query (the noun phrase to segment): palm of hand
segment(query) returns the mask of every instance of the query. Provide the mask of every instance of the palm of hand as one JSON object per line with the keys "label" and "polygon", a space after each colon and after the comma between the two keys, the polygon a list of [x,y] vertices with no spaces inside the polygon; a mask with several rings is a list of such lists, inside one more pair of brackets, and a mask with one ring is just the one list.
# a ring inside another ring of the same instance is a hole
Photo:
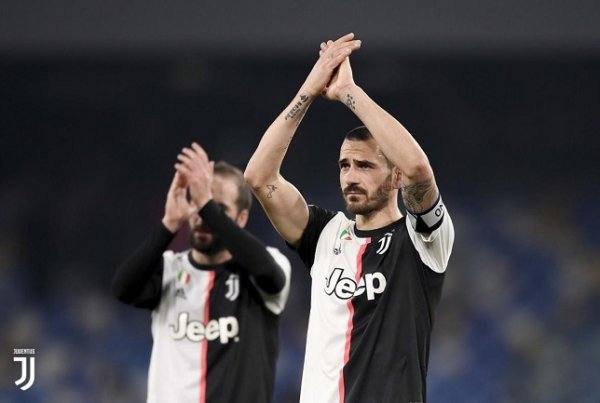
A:
{"label": "palm of hand", "polygon": [[193,204],[187,201],[186,194],[186,188],[177,188],[174,192],[168,199],[166,208],[170,216],[171,216],[179,221],[182,221],[186,219],[193,213],[195,208]]}

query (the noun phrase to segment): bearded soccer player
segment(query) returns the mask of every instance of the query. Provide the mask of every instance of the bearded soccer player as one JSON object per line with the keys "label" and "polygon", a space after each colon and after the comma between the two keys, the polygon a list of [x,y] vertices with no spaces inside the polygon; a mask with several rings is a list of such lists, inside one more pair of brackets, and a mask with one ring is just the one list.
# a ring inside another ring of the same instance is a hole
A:
{"label": "bearded soccer player", "polygon": [[[124,303],[152,310],[152,329],[153,345],[149,372],[147,402],[210,403],[268,402],[272,400],[276,361],[279,348],[279,315],[283,309],[289,292],[290,264],[286,257],[274,248],[268,247],[244,229],[247,222],[252,196],[239,169],[224,162],[212,163],[201,146],[194,144],[179,154],[174,177],[168,193],[162,222],[119,268],[113,279],[112,292]],[[191,249],[178,253],[166,249],[185,221],[189,223]]]}
{"label": "bearded soccer player", "polygon": [[[349,56],[362,45],[351,33],[333,42],[321,43],[319,58],[294,99],[268,128],[246,169],[245,177],[280,235],[295,249],[309,268],[312,282],[310,313],[300,402],[306,403],[354,403],[377,402],[424,403],[426,399],[426,379],[430,341],[435,309],[439,302],[446,269],[454,238],[453,225],[440,196],[428,158],[411,134],[393,117],[372,100],[353,80]],[[333,212],[307,203],[299,191],[280,174],[280,167],[297,128],[309,106],[319,95],[342,103],[365,124],[349,132],[342,143],[338,159],[340,185],[347,209],[355,218],[350,220],[343,212]],[[397,202],[400,194],[408,215],[403,216]]]}

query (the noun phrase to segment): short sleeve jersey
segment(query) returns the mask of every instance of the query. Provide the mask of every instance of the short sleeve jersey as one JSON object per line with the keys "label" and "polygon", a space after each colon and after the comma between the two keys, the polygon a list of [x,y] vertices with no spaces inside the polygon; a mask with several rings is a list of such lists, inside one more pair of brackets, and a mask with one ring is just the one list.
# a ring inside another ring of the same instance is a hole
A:
{"label": "short sleeve jersey", "polygon": [[177,253],[170,251],[164,253],[162,296],[159,305],[152,313],[152,328],[153,343],[148,382],[148,403],[178,402],[211,403],[270,402],[272,398],[276,363],[279,346],[279,315],[283,309],[289,292],[290,276],[290,264],[287,258],[275,248],[267,247],[269,251],[285,273],[286,281],[282,291],[273,295],[263,292],[234,260],[217,266],[206,266],[194,264],[190,261],[189,251]]}
{"label": "short sleeve jersey", "polygon": [[357,231],[354,221],[346,217],[343,212],[334,213],[315,206],[309,206],[309,221],[296,250],[311,272],[311,304],[300,402],[305,403],[383,403],[387,402],[422,403],[426,401],[425,381],[428,361],[430,339],[435,309],[439,302],[447,264],[454,240],[454,231],[450,216],[446,213],[440,225],[426,236],[417,232],[405,217],[383,228],[370,231]]}

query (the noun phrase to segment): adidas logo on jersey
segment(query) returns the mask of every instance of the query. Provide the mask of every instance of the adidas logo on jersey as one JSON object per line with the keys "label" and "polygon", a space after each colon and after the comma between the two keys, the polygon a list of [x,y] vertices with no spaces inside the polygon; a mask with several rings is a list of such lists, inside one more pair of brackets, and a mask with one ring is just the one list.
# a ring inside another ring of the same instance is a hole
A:
{"label": "adidas logo on jersey", "polygon": [[199,342],[205,339],[209,341],[219,339],[222,344],[227,344],[230,340],[239,341],[239,324],[237,318],[233,316],[223,317],[216,319],[212,319],[205,324],[199,321],[189,321],[189,312],[181,312],[178,317],[177,325],[170,325],[170,336],[175,340],[181,340],[186,338],[193,342]]}
{"label": "adidas logo on jersey", "polygon": [[361,277],[358,285],[351,277],[342,277],[343,269],[337,268],[332,271],[330,278],[326,280],[325,291],[328,296],[334,294],[341,299],[348,299],[355,296],[359,296],[366,292],[367,298],[369,300],[374,300],[376,295],[383,293],[387,284],[385,276],[381,272],[368,273]]}

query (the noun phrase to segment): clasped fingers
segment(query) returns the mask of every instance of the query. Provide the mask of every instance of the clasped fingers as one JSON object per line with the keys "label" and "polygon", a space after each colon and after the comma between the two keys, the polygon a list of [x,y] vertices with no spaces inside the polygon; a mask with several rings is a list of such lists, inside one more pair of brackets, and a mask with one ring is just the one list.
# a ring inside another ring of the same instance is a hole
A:
{"label": "clasped fingers", "polygon": [[361,40],[354,39],[354,34],[350,33],[342,37],[335,41],[329,40],[320,44],[320,49],[319,53],[321,62],[329,69],[332,70],[338,67],[341,62],[353,52],[361,47],[362,43]]}

